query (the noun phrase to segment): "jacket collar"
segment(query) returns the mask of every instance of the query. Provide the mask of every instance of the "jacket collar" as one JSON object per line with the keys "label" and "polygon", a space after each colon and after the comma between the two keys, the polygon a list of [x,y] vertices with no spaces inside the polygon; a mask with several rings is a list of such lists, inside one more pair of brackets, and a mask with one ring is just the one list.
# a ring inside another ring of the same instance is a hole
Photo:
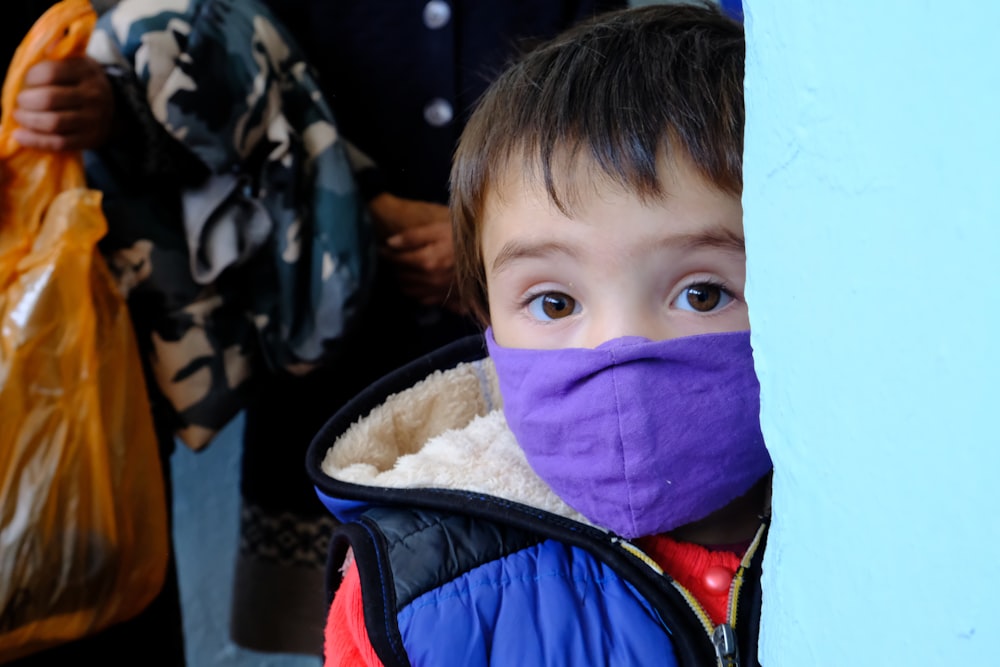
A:
{"label": "jacket collar", "polygon": [[[350,415],[350,422],[337,433],[326,427],[311,447],[310,458],[316,465],[311,471],[322,494],[370,500],[372,490],[443,490],[479,494],[504,499],[589,525],[584,517],[564,503],[532,470],[504,419],[496,375],[490,358],[482,356],[439,368],[405,389],[395,391],[393,375],[380,384],[383,395],[373,408]],[[331,507],[341,520],[347,518]],[[339,414],[341,425],[348,415]]]}

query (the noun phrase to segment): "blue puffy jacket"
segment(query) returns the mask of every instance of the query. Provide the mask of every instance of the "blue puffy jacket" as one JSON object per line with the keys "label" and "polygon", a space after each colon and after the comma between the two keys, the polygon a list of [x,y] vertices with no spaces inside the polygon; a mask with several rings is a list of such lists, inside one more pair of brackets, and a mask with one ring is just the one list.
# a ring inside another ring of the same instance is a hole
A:
{"label": "blue puffy jacket", "polygon": [[759,578],[765,528],[761,528],[735,579],[729,623],[716,627],[695,600],[632,544],[591,524],[567,506],[531,471],[503,419],[496,379],[480,337],[460,341],[404,368],[369,389],[335,415],[311,445],[307,465],[322,500],[342,523],[332,541],[328,569],[331,599],[339,583],[339,570],[349,547],[353,550],[360,575],[366,627],[372,644],[384,665],[499,665],[515,667],[534,665],[660,665],[664,666],[755,665],[760,596]]}

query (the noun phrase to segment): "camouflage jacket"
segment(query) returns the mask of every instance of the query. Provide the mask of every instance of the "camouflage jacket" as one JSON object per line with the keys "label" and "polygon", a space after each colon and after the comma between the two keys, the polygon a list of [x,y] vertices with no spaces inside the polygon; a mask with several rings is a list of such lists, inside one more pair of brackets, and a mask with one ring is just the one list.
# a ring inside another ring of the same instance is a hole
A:
{"label": "camouflage jacket", "polygon": [[128,296],[155,398],[166,404],[174,430],[189,446],[200,448],[241,409],[248,394],[270,372],[304,373],[333,358],[365,301],[375,257],[371,229],[350,168],[345,147],[313,73],[298,47],[264,4],[251,0],[123,0],[101,17],[88,53],[107,67],[117,96],[115,136],[107,147],[86,157],[89,184],[103,191],[110,232],[101,246]]}

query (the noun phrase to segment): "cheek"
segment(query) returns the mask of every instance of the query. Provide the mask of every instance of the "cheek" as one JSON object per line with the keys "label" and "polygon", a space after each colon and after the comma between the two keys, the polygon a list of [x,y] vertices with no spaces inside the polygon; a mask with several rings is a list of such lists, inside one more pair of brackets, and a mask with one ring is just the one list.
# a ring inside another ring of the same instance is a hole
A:
{"label": "cheek", "polygon": [[504,325],[502,319],[494,320],[495,321],[491,325],[493,336],[497,344],[503,347],[510,348],[517,347],[514,343],[514,338],[512,338],[509,328]]}
{"label": "cheek", "polygon": [[495,340],[500,346],[510,348],[535,348],[540,346],[539,333],[536,326],[516,308],[518,302],[516,295],[505,292],[502,287],[498,290],[491,291],[488,298],[490,326]]}
{"label": "cheek", "polygon": [[500,345],[504,347],[517,347],[521,337],[518,333],[517,320],[499,300],[495,291],[489,293],[487,301],[489,309],[489,323],[496,341]]}

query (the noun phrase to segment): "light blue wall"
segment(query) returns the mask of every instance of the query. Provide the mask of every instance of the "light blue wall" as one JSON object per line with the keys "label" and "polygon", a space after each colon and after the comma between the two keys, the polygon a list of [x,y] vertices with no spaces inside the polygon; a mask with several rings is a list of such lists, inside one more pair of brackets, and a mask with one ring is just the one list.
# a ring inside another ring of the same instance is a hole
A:
{"label": "light blue wall", "polygon": [[997,435],[1000,308],[1000,168],[1000,38],[1000,3],[960,0],[953,2],[844,0],[825,2],[748,1],[748,41],[745,219],[749,259],[748,287],[755,352],[762,388],[762,422],[775,464],[774,527],[766,558],[762,659],[768,667],[996,664],[1000,635],[996,566],[1000,559],[1000,439]]}

